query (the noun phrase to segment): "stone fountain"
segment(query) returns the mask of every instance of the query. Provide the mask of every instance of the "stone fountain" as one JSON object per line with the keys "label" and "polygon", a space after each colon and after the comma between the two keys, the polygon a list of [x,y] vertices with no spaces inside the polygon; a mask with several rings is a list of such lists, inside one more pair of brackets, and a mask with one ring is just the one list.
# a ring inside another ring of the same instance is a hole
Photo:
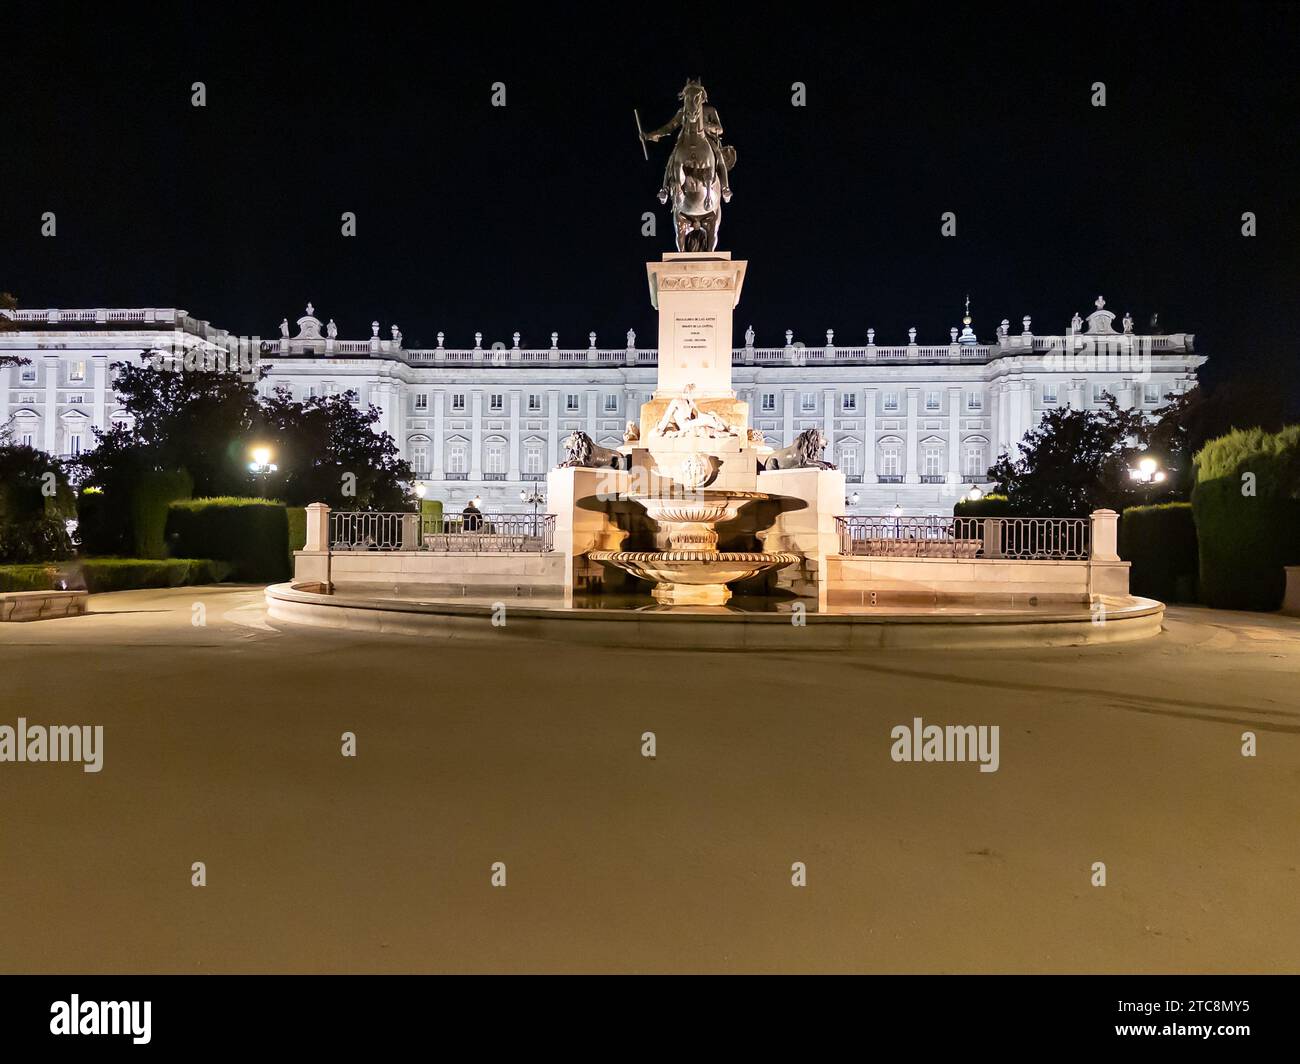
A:
{"label": "stone fountain", "polygon": [[[650,551],[595,550],[586,555],[593,561],[617,567],[653,583],[652,596],[669,605],[723,605],[732,595],[729,584],[797,562],[795,554],[764,551],[718,551],[719,526],[733,524],[743,511],[756,515],[761,508],[752,504],[782,500],[757,490],[757,473],[771,451],[748,425],[749,405],[734,394],[731,380],[732,312],[738,300],[747,263],[732,261],[729,252],[682,252],[665,254],[662,262],[647,264],[652,301],[659,312],[660,351],[657,387],[651,399],[642,406],[640,423],[629,423],[618,466],[627,473],[625,499],[640,506],[659,530],[662,549]],[[593,463],[589,446],[570,447],[570,462]],[[744,530],[757,535],[772,523],[769,517]]]}

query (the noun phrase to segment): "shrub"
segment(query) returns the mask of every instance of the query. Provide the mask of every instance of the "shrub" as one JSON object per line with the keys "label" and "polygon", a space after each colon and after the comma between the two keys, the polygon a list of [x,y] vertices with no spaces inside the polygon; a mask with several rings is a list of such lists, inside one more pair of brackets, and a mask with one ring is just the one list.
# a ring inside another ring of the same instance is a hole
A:
{"label": "shrub", "polygon": [[170,504],[179,499],[189,499],[194,483],[187,471],[172,471],[150,471],[142,473],[132,488],[130,506],[133,550],[136,557],[144,559],[160,559],[167,556],[166,529]]}
{"label": "shrub", "polygon": [[66,578],[69,587],[84,587],[92,593],[148,588],[161,588],[222,582],[229,574],[230,564],[208,559],[166,559],[94,558],[84,560],[69,571]]}
{"label": "shrub", "polygon": [[13,565],[0,565],[0,592],[16,592],[50,590],[54,588],[59,577],[59,569],[53,565],[29,564],[17,564]]}
{"label": "shrub", "polygon": [[129,505],[123,505],[119,498],[99,488],[82,489],[77,501],[78,523],[78,536],[81,551],[87,554],[113,556],[128,556],[134,547],[129,509]]}
{"label": "shrub", "polygon": [[1008,496],[1000,494],[988,494],[975,501],[960,499],[954,504],[953,512],[956,517],[988,517],[1011,516],[1015,513]]}
{"label": "shrub", "polygon": [[421,499],[422,529],[436,533],[442,529],[443,511],[443,504],[441,500],[433,499]]}
{"label": "shrub", "polygon": [[289,574],[289,528],[285,505],[277,501],[254,498],[216,497],[175,502],[169,510],[167,536],[175,555],[208,558],[229,562],[232,566],[231,580],[250,582],[272,582],[286,580]]}
{"label": "shrub", "polygon": [[1173,502],[1164,504],[1129,507],[1123,511],[1118,529],[1118,546],[1120,557],[1131,562],[1130,586],[1133,593],[1166,601],[1195,602],[1199,551],[1191,503]]}
{"label": "shrub", "polygon": [[0,441],[0,562],[35,563],[67,557],[72,551],[72,543],[67,531],[68,522],[75,517],[75,496],[59,463],[43,452],[27,446],[6,444]]}
{"label": "shrub", "polygon": [[292,572],[294,563],[293,552],[305,549],[307,526],[307,513],[305,507],[286,507],[286,514],[290,572]]}
{"label": "shrub", "polygon": [[1276,610],[1282,601],[1285,584],[1284,566],[1300,563],[1300,426],[1289,426],[1276,434],[1257,429],[1237,430],[1208,442],[1196,456],[1197,477],[1192,500],[1199,546],[1199,575],[1202,601],[1217,608]]}
{"label": "shrub", "polygon": [[93,593],[144,588],[159,588],[222,582],[228,575],[231,567],[227,563],[204,559],[143,559],[108,557],[86,559],[55,565],[0,566],[0,591],[52,590],[61,586],[72,589],[85,589]]}

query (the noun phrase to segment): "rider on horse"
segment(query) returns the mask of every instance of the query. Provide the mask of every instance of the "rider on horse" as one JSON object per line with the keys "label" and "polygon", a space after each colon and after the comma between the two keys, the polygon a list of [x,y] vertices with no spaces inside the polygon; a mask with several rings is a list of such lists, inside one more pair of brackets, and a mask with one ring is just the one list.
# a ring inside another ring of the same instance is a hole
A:
{"label": "rider on horse", "polygon": [[[689,79],[679,95],[684,104],[667,124],[645,135],[646,140],[656,142],[683,126],[699,125],[706,141],[712,150],[714,167],[721,184],[721,196],[724,202],[730,202],[732,194],[729,184],[729,170],[735,161],[735,148],[721,145],[723,130],[716,108],[708,104],[707,93],[698,79]],[[657,194],[660,203],[667,203],[671,194],[679,186],[681,162],[675,150],[670,156],[666,167],[663,185]]]}

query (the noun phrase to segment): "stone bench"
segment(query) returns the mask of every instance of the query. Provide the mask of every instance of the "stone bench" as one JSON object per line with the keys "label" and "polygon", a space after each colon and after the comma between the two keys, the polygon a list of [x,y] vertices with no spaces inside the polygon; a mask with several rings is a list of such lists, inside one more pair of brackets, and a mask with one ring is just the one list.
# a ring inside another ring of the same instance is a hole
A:
{"label": "stone bench", "polygon": [[86,590],[60,591],[0,592],[0,622],[20,622],[81,615],[86,614],[87,594]]}

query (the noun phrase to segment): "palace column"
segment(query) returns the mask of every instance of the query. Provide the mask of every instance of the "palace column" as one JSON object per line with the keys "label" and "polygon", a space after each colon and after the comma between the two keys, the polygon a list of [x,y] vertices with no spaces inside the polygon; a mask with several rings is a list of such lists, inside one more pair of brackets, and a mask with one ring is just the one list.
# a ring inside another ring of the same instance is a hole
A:
{"label": "palace column", "polygon": [[520,437],[519,426],[520,404],[520,392],[516,388],[510,392],[509,445],[508,468],[508,479],[513,482],[520,480]]}
{"label": "palace column", "polygon": [[863,484],[874,483],[876,475],[876,415],[877,389],[869,388],[865,390],[864,409],[864,449]]}
{"label": "palace column", "polygon": [[597,411],[599,396],[599,391],[589,388],[585,393],[586,399],[586,433],[595,441],[597,436]]}
{"label": "palace column", "polygon": [[10,415],[10,377],[11,369],[7,366],[0,366],[0,426],[6,425]]}
{"label": "palace column", "polygon": [[1021,426],[1019,438],[1023,438],[1025,434],[1035,427],[1034,410],[1033,406],[1034,396],[1034,386],[1032,380],[1022,380],[1020,384],[1021,394]]}
{"label": "palace column", "polygon": [[440,387],[434,394],[434,400],[431,466],[430,477],[435,480],[442,479],[444,472],[443,452],[444,448],[444,399],[445,393]]}
{"label": "palace column", "polygon": [[57,455],[56,435],[58,423],[57,408],[57,390],[59,375],[59,359],[57,355],[45,355],[44,360],[46,379],[44,410],[44,438],[42,449],[52,455]]}
{"label": "palace column", "polygon": [[789,446],[794,440],[794,393],[789,389],[784,389],[782,393],[783,401],[783,413],[782,446]]}
{"label": "palace column", "polygon": [[960,439],[961,387],[957,386],[948,388],[949,416],[949,434],[947,482],[951,484],[961,483],[962,477],[960,458]]}
{"label": "palace column", "polygon": [[547,440],[547,469],[554,469],[558,464],[558,389],[547,389],[547,415],[548,419]]}
{"label": "palace column", "polygon": [[920,482],[918,470],[918,411],[919,389],[915,387],[908,387],[906,391],[906,439],[905,472],[904,483],[915,484]]}
{"label": "palace column", "polygon": [[[104,354],[95,354],[93,358],[93,377],[94,427],[103,430],[108,429],[107,406],[107,398],[108,355]],[[0,415],[0,424],[5,419]]]}
{"label": "palace column", "polygon": [[472,411],[470,456],[470,470],[469,479],[473,481],[481,481],[482,477],[482,394],[481,389],[476,388],[472,393]]}
{"label": "palace column", "polygon": [[831,389],[826,389],[823,394],[824,404],[823,420],[824,424],[824,432],[826,439],[826,455],[828,460],[834,461],[835,423],[836,412],[835,405],[835,391]]}

